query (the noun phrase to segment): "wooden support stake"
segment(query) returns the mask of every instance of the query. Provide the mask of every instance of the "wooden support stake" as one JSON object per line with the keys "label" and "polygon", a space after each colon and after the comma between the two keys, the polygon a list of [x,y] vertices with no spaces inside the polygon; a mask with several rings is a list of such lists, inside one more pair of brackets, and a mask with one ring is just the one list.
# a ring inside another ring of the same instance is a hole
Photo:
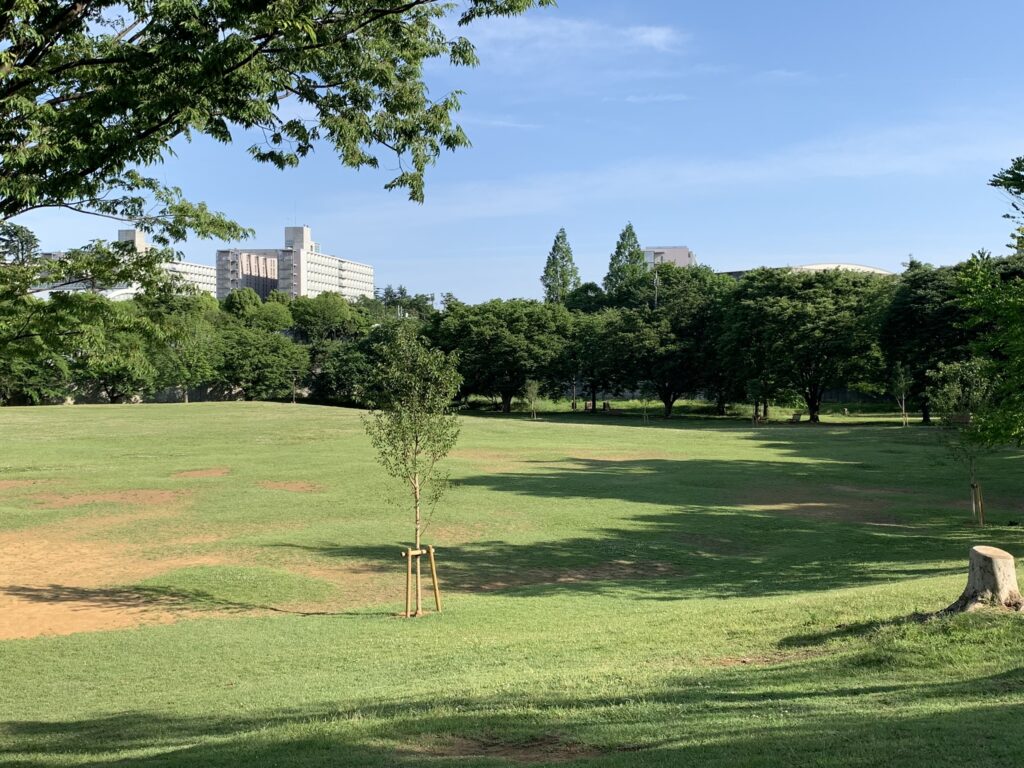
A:
{"label": "wooden support stake", "polygon": [[429,556],[431,570],[432,582],[435,600],[436,609],[439,613],[442,612],[440,589],[436,566],[434,546],[427,546],[427,552]]}
{"label": "wooden support stake", "polygon": [[411,550],[404,550],[403,555],[407,561],[406,598],[406,606],[405,617],[408,618],[412,616],[412,558]]}

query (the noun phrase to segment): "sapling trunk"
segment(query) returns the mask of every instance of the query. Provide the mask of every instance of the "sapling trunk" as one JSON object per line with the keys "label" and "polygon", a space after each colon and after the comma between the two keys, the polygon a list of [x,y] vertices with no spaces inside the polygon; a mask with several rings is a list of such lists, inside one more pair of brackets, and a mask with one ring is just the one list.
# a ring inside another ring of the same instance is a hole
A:
{"label": "sapling trunk", "polygon": [[[415,549],[418,551],[421,547],[421,488],[419,475],[414,476],[413,485],[413,489],[415,505]],[[422,608],[421,575],[421,567],[420,562],[421,558],[417,555],[416,560],[415,582],[416,602],[416,608],[415,615],[420,617],[423,613]]]}

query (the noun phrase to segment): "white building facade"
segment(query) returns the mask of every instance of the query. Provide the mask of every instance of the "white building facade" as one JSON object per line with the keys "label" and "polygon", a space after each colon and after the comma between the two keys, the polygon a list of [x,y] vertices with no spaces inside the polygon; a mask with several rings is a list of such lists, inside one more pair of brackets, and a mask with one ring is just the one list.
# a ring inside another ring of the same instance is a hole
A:
{"label": "white building facade", "polygon": [[318,244],[312,240],[310,227],[285,227],[285,247],[280,253],[278,267],[279,289],[294,297],[301,296],[314,297],[321,293],[330,292],[338,293],[350,300],[355,300],[362,296],[372,298],[374,294],[374,271],[372,266],[322,253]]}
{"label": "white building facade", "polygon": [[165,263],[163,267],[170,274],[179,278],[182,283],[191,286],[201,293],[205,293],[213,296],[217,296],[217,270],[214,266],[182,261]]}
{"label": "white building facade", "polygon": [[264,298],[273,290],[279,290],[293,297],[303,296],[313,297],[326,292],[337,293],[352,301],[362,296],[372,298],[374,294],[374,271],[372,266],[323,253],[317,243],[313,241],[309,226],[286,227],[284,249],[234,249],[217,251],[217,298],[225,298],[231,291],[251,287]]}

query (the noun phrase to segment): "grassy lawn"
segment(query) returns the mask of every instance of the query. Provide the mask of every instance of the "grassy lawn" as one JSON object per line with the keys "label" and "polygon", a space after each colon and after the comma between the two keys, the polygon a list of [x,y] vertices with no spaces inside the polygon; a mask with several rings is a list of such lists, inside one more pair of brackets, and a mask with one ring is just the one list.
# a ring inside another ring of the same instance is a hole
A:
{"label": "grassy lawn", "polygon": [[980,532],[969,523],[964,473],[943,453],[934,430],[839,415],[818,426],[777,424],[754,429],[741,420],[685,419],[642,426],[635,415],[466,416],[451,468],[455,486],[431,519],[425,540],[438,548],[446,612],[415,621],[400,620],[410,515],[394,503],[403,497],[377,470],[355,411],[274,404],[201,404],[0,409],[0,730],[0,764],[27,766],[509,766],[976,766],[1024,764],[1024,618],[984,613],[919,623],[906,617],[943,608],[961,593],[969,546],[986,542],[1024,557],[1024,455],[1008,452],[988,458],[983,471],[990,527]]}

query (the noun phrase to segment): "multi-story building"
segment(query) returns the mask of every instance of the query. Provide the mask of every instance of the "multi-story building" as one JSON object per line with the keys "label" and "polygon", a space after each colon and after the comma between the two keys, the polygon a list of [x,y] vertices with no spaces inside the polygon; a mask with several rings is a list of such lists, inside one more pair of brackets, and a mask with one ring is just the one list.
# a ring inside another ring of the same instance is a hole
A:
{"label": "multi-story building", "polygon": [[217,251],[217,297],[224,298],[233,290],[251,287],[264,298],[273,290],[279,290],[294,297],[303,296],[314,297],[323,292],[335,292],[353,301],[361,296],[372,297],[374,293],[374,272],[372,266],[324,254],[317,243],[312,240],[310,227],[285,227],[285,241],[283,249],[234,249]]}
{"label": "multi-story building", "polygon": [[178,276],[183,283],[190,285],[200,292],[213,296],[217,296],[217,270],[214,266],[182,261],[165,263],[163,267],[168,273]]}
{"label": "multi-story building", "polygon": [[[164,263],[162,266],[167,272],[178,276],[184,284],[190,285],[199,291],[216,295],[216,269],[212,266],[183,261]],[[85,281],[56,285],[40,286],[37,290],[40,297],[47,298],[51,292],[80,292],[89,291],[97,293],[115,301],[121,301],[133,298],[140,292],[140,285],[133,283],[99,288],[95,284]],[[146,240],[144,232],[137,229],[118,230],[118,242],[132,242],[137,252],[144,253],[152,247]],[[63,258],[65,252],[54,252],[43,255],[52,258]]]}
{"label": "multi-story building", "polygon": [[686,246],[669,246],[667,247],[650,247],[644,249],[644,256],[648,268],[667,263],[682,267],[695,266],[696,262],[695,254]]}
{"label": "multi-story building", "polygon": [[277,249],[229,249],[216,251],[216,286],[215,295],[221,300],[233,291],[250,287],[265,300],[270,292],[279,288],[279,266]]}
{"label": "multi-story building", "polygon": [[372,266],[340,258],[323,253],[317,243],[312,240],[310,227],[285,227],[285,246],[279,258],[279,289],[293,296],[305,296],[312,297],[325,292],[339,293],[352,301],[362,296],[372,298],[374,294],[374,272]]}

